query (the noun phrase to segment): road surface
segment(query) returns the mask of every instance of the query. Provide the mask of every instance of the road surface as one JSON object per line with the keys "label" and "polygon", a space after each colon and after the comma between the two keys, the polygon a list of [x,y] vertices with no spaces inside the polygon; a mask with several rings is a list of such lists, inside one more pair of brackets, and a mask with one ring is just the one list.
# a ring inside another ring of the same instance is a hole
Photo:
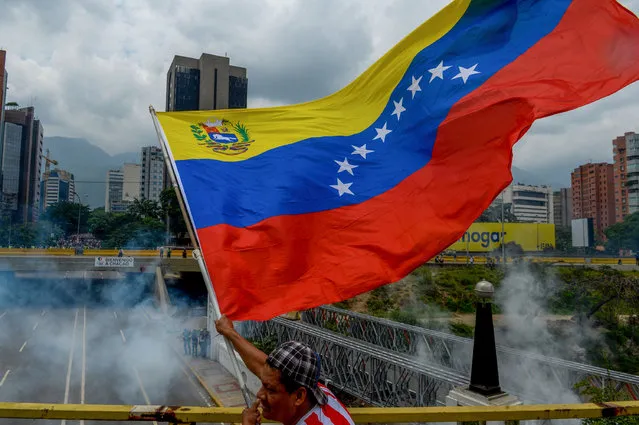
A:
{"label": "road surface", "polygon": [[[103,308],[88,308],[82,305],[73,308],[23,309],[0,309],[0,401],[62,403],[184,405],[210,406],[211,404],[204,391],[189,373],[167,343],[159,324],[152,320],[145,309],[119,310]],[[0,418],[0,425],[28,422]],[[57,423],[65,425],[65,421],[39,421],[35,425]]]}

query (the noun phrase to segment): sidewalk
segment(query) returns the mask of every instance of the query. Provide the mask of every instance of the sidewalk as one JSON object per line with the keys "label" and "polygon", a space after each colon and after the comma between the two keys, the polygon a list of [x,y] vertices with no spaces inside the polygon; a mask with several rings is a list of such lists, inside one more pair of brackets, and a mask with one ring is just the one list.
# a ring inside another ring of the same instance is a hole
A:
{"label": "sidewalk", "polygon": [[[171,344],[176,353],[207,392],[213,402],[220,407],[244,407],[245,403],[239,385],[236,380],[220,363],[206,358],[184,355],[183,344],[181,338],[174,338]],[[190,328],[198,326],[190,326],[192,319],[184,323],[184,327]]]}

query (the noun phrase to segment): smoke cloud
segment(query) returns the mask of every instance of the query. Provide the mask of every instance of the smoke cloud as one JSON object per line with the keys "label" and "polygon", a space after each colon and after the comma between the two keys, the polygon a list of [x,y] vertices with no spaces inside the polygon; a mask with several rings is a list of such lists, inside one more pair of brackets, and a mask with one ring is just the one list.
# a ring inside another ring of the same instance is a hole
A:
{"label": "smoke cloud", "polygon": [[[182,350],[181,329],[186,326],[184,310],[174,309],[175,317],[160,316],[156,307],[154,290],[155,266],[152,273],[121,274],[117,279],[83,279],[72,273],[66,274],[58,270],[55,259],[38,261],[37,276],[10,272],[0,272],[0,401],[71,403],[177,404],[206,405],[207,401],[192,385],[183,365],[175,350]],[[192,307],[196,302],[186,293],[173,291],[173,301],[184,308]]]}

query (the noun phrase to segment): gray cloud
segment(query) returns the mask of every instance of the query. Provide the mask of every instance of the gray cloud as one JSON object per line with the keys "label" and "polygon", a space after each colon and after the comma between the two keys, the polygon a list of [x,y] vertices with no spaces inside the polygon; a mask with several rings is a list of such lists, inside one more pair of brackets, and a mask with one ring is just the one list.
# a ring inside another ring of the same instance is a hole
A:
{"label": "gray cloud", "polygon": [[[137,150],[140,146],[156,143],[147,108],[150,103],[160,110],[164,107],[165,74],[174,54],[198,57],[203,52],[230,55],[232,63],[249,68],[249,106],[268,106],[308,101],[331,93],[347,84],[408,33],[446,4],[447,0],[416,2],[409,0],[354,0],[347,2],[336,0],[269,0],[256,2],[248,0],[142,0],[133,2],[96,0],[43,2],[32,0],[14,1],[0,0],[0,39],[8,54],[9,87],[8,100],[25,104],[34,103],[45,126],[45,134],[85,138],[113,154]],[[555,173],[549,180],[568,181],[570,169],[586,161],[612,160],[610,140],[626,131],[639,131],[639,85],[635,84],[621,92],[585,108],[539,121],[516,147],[514,165],[533,171]],[[639,0],[623,0],[623,4],[635,12],[639,12]]]}

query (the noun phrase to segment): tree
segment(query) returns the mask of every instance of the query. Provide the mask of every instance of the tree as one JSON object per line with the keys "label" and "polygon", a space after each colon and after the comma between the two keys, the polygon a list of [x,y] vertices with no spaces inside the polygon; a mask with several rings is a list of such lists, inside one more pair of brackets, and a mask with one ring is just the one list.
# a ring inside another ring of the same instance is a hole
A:
{"label": "tree", "polygon": [[[475,222],[501,222],[502,218],[501,201],[496,202],[498,203],[494,203],[485,210]],[[512,211],[512,203],[504,203],[504,223],[514,223],[519,221]]]}
{"label": "tree", "polygon": [[626,249],[635,251],[639,251],[639,213],[633,213],[633,214],[626,216],[623,221],[608,227],[604,232],[607,238],[606,249],[610,252],[618,253],[619,249]]}
{"label": "tree", "polygon": [[556,225],[555,229],[556,245],[556,250],[561,252],[568,253],[576,251],[572,244],[572,230],[570,226],[566,226]]}
{"label": "tree", "polygon": [[161,207],[158,202],[149,199],[141,200],[136,198],[128,209],[126,213],[134,216],[139,219],[150,218],[157,219],[161,219],[162,213]]}
{"label": "tree", "polygon": [[188,238],[187,232],[188,234],[187,226],[184,220],[184,216],[180,207],[176,193],[173,188],[168,188],[161,192],[160,197],[160,204],[162,209],[162,213],[166,220],[168,220],[168,226],[175,239],[178,240]]}
{"label": "tree", "polygon": [[51,205],[47,208],[44,214],[41,218],[53,224],[51,225],[58,226],[67,237],[78,232],[78,215],[80,220],[80,233],[86,232],[88,228],[88,221],[90,213],[89,207],[85,205],[63,201]]}
{"label": "tree", "polygon": [[[592,403],[600,403],[620,401],[626,401],[630,400],[629,395],[621,389],[617,389],[615,383],[610,379],[605,379],[603,388],[596,387],[590,383],[587,378],[575,384],[575,388]],[[639,425],[639,416],[617,416],[619,417],[601,418],[593,418],[585,419],[581,422],[585,425]]]}

